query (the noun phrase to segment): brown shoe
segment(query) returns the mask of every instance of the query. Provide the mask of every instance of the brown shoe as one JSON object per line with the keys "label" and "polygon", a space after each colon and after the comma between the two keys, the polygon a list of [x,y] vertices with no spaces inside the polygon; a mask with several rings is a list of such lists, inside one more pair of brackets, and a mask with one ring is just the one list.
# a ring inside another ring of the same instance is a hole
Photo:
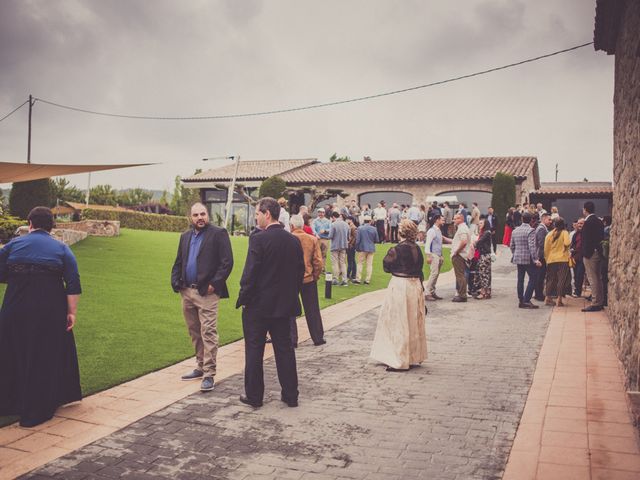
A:
{"label": "brown shoe", "polygon": [[436,299],[434,300],[441,300],[444,298],[442,297],[441,297],[434,293],[432,296],[434,298]]}
{"label": "brown shoe", "polygon": [[431,295],[425,295],[425,300],[428,301],[435,301],[437,300],[435,296]]}

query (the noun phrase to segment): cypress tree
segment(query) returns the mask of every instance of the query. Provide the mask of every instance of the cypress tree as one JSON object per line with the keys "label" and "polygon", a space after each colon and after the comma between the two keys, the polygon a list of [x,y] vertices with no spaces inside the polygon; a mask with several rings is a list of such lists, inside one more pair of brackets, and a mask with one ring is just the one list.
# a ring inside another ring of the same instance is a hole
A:
{"label": "cypress tree", "polygon": [[26,219],[31,209],[38,206],[52,207],[55,201],[52,187],[49,178],[30,181],[13,183],[9,198],[9,209],[12,215]]}
{"label": "cypress tree", "polygon": [[504,229],[506,214],[509,208],[515,205],[515,188],[516,184],[515,179],[512,175],[509,175],[501,172],[497,172],[493,180],[492,191],[492,205],[498,220],[498,226],[496,233],[499,243],[500,243],[504,233]]}

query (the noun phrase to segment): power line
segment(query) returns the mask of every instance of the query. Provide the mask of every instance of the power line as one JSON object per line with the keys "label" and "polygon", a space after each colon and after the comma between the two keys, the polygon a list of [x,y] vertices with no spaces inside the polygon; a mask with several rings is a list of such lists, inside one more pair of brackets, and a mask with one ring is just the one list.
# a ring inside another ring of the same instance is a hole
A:
{"label": "power line", "polygon": [[144,120],[204,120],[225,119],[249,117],[262,116],[321,108],[374,99],[408,92],[453,82],[503,70],[573,51],[594,44],[592,42],[582,44],[520,61],[468,74],[426,84],[370,95],[335,101],[304,106],[257,112],[246,113],[200,116],[184,116],[180,117],[160,116],[133,115],[110,113],[97,111],[61,104],[36,97],[35,99],[45,104],[56,107],[81,113],[110,117]]}
{"label": "power line", "polygon": [[27,100],[24,102],[9,113],[1,118],[0,117],[0,122],[4,120],[10,116],[21,108],[28,103],[29,103],[29,100]]}

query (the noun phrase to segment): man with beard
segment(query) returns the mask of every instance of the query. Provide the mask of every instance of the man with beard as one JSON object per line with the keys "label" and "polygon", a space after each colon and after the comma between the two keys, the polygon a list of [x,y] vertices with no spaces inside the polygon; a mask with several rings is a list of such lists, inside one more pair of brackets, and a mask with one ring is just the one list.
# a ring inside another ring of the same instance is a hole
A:
{"label": "man with beard", "polygon": [[202,203],[195,203],[190,210],[191,228],[181,235],[176,259],[172,268],[171,281],[173,290],[180,293],[182,298],[183,312],[190,336],[195,349],[197,365],[193,371],[182,376],[184,381],[202,379],[201,391],[211,391],[214,387],[214,377],[216,373],[216,359],[218,347],[217,317],[219,299],[229,297],[226,281],[233,267],[233,259],[230,241],[226,230],[210,224],[207,209]]}

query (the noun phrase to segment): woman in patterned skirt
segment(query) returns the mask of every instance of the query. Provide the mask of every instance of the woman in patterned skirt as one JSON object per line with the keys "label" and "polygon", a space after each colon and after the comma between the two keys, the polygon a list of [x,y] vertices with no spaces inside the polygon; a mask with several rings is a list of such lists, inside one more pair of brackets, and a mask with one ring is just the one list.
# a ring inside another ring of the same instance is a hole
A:
{"label": "woman in patterned skirt", "polygon": [[474,245],[476,251],[478,264],[477,282],[479,289],[479,293],[473,297],[479,299],[487,299],[491,298],[491,264],[492,242],[491,229],[487,226],[487,221],[485,217],[481,217],[479,224],[479,235]]}
{"label": "woman in patterned skirt", "polygon": [[551,305],[564,306],[563,299],[566,293],[567,287],[571,280],[571,276],[569,267],[570,249],[571,241],[565,225],[565,220],[561,217],[554,219],[554,229],[548,233],[545,239],[544,254],[547,267],[546,280],[546,292],[545,305]]}

